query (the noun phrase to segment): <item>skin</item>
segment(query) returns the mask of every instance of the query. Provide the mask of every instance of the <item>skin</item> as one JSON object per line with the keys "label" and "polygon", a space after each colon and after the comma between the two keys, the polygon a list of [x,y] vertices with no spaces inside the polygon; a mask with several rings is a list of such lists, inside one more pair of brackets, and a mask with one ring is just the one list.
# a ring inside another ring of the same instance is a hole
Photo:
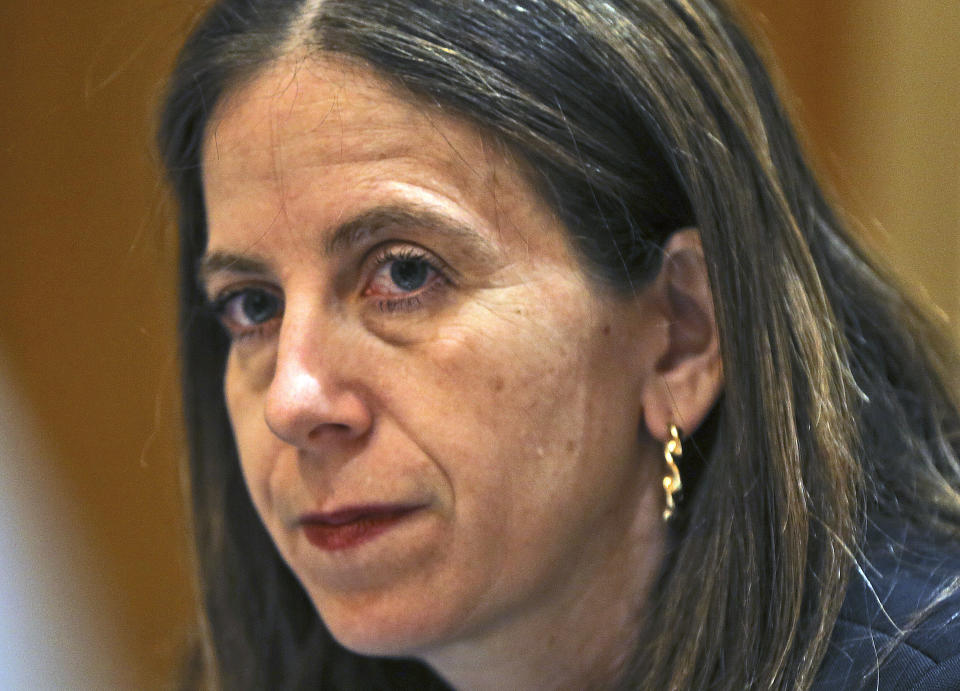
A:
{"label": "skin", "polygon": [[[664,557],[662,419],[679,414],[665,388],[673,375],[684,406],[683,382],[662,366],[673,343],[668,294],[658,283],[628,299],[601,290],[585,275],[558,219],[532,190],[518,162],[470,125],[400,96],[366,70],[333,61],[287,59],[270,66],[221,104],[205,139],[204,184],[210,230],[204,281],[234,339],[227,365],[225,395],[251,497],[268,531],[337,640],[364,654],[419,657],[459,688],[567,688],[609,683],[633,643],[644,601]],[[307,514],[369,504],[416,506],[418,510],[383,534],[349,549],[328,552],[307,542],[300,520]],[[395,281],[398,261],[428,277],[414,289]]]}

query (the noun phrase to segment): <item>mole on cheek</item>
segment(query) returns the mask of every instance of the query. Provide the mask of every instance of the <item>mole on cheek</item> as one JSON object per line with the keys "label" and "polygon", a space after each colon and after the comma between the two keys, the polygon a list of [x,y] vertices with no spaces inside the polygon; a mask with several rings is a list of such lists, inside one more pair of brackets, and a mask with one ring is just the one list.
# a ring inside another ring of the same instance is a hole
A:
{"label": "mole on cheek", "polygon": [[501,392],[505,386],[505,382],[503,378],[498,376],[491,380],[491,387],[494,392]]}
{"label": "mole on cheek", "polygon": [[605,335],[609,335],[611,332],[611,327],[609,324],[605,324],[602,329],[602,333]]}

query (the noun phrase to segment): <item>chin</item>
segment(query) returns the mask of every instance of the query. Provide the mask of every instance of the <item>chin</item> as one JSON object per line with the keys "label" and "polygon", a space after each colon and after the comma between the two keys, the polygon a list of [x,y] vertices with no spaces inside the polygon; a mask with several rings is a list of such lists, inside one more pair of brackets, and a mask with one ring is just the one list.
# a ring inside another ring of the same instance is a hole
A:
{"label": "chin", "polygon": [[[350,603],[314,602],[323,622],[330,633],[342,646],[358,654],[381,657],[421,657],[427,651],[442,645],[452,637],[450,629],[437,617],[436,604],[419,606],[404,605],[400,603],[370,602],[356,602],[357,598],[352,598]],[[379,599],[375,595],[368,599],[374,600]]]}

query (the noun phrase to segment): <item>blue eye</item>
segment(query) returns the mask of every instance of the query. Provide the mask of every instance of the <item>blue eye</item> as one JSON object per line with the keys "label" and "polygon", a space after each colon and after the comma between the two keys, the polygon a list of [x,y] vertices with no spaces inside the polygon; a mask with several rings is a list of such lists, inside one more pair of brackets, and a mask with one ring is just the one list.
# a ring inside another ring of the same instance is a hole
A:
{"label": "blue eye", "polygon": [[397,287],[404,291],[411,292],[422,288],[429,278],[432,268],[427,262],[419,258],[393,260],[390,264],[390,278]]}
{"label": "blue eye", "polygon": [[377,306],[381,311],[390,313],[414,311],[424,306],[424,301],[435,296],[437,290],[450,285],[441,268],[442,262],[421,248],[413,246],[388,246],[377,253],[373,258],[374,266],[373,272],[364,292],[365,295],[374,299]]}
{"label": "blue eye", "polygon": [[266,326],[283,315],[283,300],[271,291],[264,288],[250,287],[229,292],[214,302],[214,310],[233,338],[238,338],[261,333]]}

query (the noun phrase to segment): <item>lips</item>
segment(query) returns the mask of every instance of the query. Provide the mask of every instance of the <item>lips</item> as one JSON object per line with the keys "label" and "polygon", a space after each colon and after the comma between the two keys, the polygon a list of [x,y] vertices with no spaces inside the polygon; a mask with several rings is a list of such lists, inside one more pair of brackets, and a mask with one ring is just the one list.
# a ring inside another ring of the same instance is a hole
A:
{"label": "lips", "polygon": [[395,527],[422,507],[418,506],[374,505],[370,506],[351,507],[327,513],[314,513],[303,517],[299,522],[306,538],[312,545],[325,551],[339,551],[349,549],[371,540]]}

